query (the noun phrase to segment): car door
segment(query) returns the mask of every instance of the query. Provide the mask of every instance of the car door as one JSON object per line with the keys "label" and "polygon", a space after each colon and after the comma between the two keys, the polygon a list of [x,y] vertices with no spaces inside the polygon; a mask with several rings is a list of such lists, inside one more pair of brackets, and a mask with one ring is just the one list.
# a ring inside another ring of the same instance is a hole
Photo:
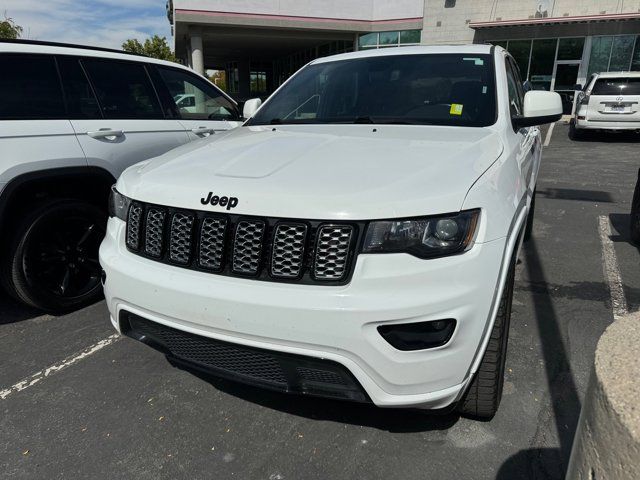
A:
{"label": "car door", "polygon": [[[528,195],[531,196],[535,188],[541,157],[540,129],[536,126],[518,129],[515,133],[518,143],[516,155],[520,169],[522,180],[528,191]],[[517,65],[511,57],[506,57],[506,66],[510,112],[512,116],[523,114],[524,94],[523,84],[520,77]]]}
{"label": "car door", "polygon": [[208,136],[237,127],[241,124],[241,118],[236,104],[219,89],[204,79],[184,69],[159,65],[155,65],[159,80],[162,84],[159,88],[166,88],[168,97],[180,116],[180,121],[184,126],[191,140]]}
{"label": "car door", "polygon": [[159,155],[188,141],[184,128],[171,112],[163,109],[148,73],[146,65],[141,62],[89,57],[59,57],[59,64],[67,96],[77,103],[73,111],[74,117],[71,121],[79,142],[86,155],[89,165],[105,168],[117,178],[124,169],[136,163]]}
{"label": "car door", "polygon": [[1,53],[0,61],[0,192],[3,185],[25,172],[55,168],[74,167],[86,167],[87,163],[84,154],[75,137],[75,133],[66,115],[63,95],[53,55]]}

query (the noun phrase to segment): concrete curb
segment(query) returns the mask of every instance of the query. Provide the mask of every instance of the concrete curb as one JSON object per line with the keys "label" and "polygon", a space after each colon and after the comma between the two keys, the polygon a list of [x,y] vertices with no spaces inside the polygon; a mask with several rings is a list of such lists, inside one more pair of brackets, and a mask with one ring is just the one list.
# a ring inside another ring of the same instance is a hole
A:
{"label": "concrete curb", "polygon": [[610,325],[600,339],[596,351],[594,369],[591,376],[574,442],[568,469],[567,480],[623,480],[640,479],[640,312],[622,318]]}

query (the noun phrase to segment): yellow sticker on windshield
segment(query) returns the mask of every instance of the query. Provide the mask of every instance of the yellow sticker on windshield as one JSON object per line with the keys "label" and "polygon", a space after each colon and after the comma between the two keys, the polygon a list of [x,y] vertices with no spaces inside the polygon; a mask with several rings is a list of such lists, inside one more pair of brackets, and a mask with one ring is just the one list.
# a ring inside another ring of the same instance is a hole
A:
{"label": "yellow sticker on windshield", "polygon": [[450,113],[450,115],[462,115],[463,109],[463,105],[461,104],[451,104]]}

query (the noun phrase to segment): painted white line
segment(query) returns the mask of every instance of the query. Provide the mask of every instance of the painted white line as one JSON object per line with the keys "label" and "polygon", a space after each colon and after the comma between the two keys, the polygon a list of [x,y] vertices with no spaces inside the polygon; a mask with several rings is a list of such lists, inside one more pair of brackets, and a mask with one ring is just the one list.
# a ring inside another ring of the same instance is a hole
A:
{"label": "painted white line", "polygon": [[8,388],[0,390],[0,400],[4,400],[12,394],[26,389],[38,383],[44,379],[82,360],[122,338],[119,334],[114,334],[65,359],[61,362],[39,371]]}
{"label": "painted white line", "polygon": [[628,309],[617,259],[613,243],[610,238],[611,234],[611,226],[607,216],[599,216],[599,232],[602,248],[603,268],[604,276],[609,288],[614,320],[616,320],[628,313]]}
{"label": "painted white line", "polygon": [[551,123],[546,135],[543,146],[546,147],[548,147],[550,143],[552,135],[555,125],[555,123]]}

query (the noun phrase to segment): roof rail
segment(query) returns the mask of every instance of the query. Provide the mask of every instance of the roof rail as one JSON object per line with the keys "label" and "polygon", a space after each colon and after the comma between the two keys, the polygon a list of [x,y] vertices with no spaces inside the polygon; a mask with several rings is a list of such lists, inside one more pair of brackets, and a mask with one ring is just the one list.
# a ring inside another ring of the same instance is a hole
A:
{"label": "roof rail", "polygon": [[11,43],[18,44],[37,45],[58,47],[82,49],[100,51],[124,54],[137,56],[148,57],[147,55],[134,53],[121,50],[99,47],[66,43],[36,40],[14,39],[0,39],[0,43]]}

